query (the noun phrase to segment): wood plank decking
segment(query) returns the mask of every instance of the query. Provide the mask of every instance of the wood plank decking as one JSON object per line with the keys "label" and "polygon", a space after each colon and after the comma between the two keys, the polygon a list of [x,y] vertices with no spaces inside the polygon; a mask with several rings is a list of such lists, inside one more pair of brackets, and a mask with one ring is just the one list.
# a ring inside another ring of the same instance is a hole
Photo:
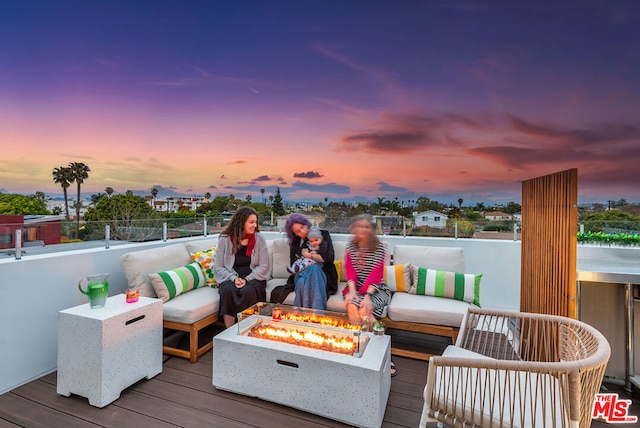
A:
{"label": "wood plank decking", "polygon": [[[222,427],[226,428],[243,427],[277,428],[296,427],[346,427],[347,425],[295,409],[258,399],[218,390],[212,386],[212,351],[208,351],[195,363],[176,357],[164,356],[163,372],[150,380],[143,379],[125,390],[117,401],[101,409],[91,406],[86,398],[74,395],[67,397],[56,394],[56,372],[50,374],[19,387],[0,396],[0,427],[112,427],[116,428],[141,427]],[[426,382],[427,361],[394,356],[394,361],[398,369],[398,375],[392,379],[391,390],[383,422],[384,428],[418,427],[423,403],[422,393]],[[636,395],[630,410],[630,415],[640,415],[640,404]],[[436,338],[428,346],[435,351],[443,349],[447,345]],[[392,336],[396,342],[414,342],[411,338]],[[593,422],[592,427],[606,427],[605,423]],[[624,393],[614,386],[620,394],[622,399]],[[366,400],[366,390],[362,397]],[[435,428],[435,423],[428,428]]]}

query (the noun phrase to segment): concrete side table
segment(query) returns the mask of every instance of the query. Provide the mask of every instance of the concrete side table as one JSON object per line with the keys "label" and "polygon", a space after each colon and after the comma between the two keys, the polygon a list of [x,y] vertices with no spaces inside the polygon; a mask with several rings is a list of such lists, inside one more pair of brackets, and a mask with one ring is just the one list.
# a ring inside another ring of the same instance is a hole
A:
{"label": "concrete side table", "polygon": [[123,390],[144,377],[149,379],[162,372],[162,300],[140,297],[137,303],[126,303],[124,293],[108,298],[104,309],[91,309],[88,303],[58,312],[58,348],[57,393],[66,396],[73,393],[88,398],[90,404],[97,407],[104,407],[118,398]]}

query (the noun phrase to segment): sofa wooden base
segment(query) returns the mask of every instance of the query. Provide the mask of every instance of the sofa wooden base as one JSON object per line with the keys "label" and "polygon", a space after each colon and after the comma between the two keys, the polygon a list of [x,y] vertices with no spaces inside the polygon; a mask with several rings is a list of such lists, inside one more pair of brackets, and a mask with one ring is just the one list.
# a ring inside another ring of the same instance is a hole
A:
{"label": "sofa wooden base", "polygon": [[182,331],[189,333],[189,350],[167,346],[163,346],[163,353],[166,354],[188,359],[193,363],[197,362],[198,357],[212,349],[213,344],[212,340],[207,340],[203,346],[199,347],[199,331],[206,327],[215,323],[218,319],[218,314],[217,312],[190,324],[168,321],[163,321],[163,327],[166,329]]}
{"label": "sofa wooden base", "polygon": [[[385,324],[386,328],[407,331],[451,338],[453,344],[455,345],[460,329],[456,327],[436,325],[402,321],[394,321],[387,317],[382,319]],[[428,360],[432,354],[423,352],[414,351],[398,348],[392,346],[391,351],[392,355],[396,355],[423,360]]]}

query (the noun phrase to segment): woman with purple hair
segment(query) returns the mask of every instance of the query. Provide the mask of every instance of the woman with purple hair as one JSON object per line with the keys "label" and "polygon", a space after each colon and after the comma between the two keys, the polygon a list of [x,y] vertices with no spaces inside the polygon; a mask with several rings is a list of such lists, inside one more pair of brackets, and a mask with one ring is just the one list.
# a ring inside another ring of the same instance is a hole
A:
{"label": "woman with purple hair", "polygon": [[288,217],[285,226],[290,248],[290,261],[292,265],[298,258],[308,258],[316,263],[300,272],[290,276],[286,285],[277,287],[271,292],[271,302],[282,303],[287,297],[290,292],[295,291],[294,306],[309,307],[315,309],[326,309],[326,303],[329,296],[336,293],[338,284],[337,273],[334,263],[334,250],[330,234],[325,230],[320,230],[322,237],[323,244],[316,252],[308,249],[308,237],[312,224],[306,217],[300,214],[294,213]]}

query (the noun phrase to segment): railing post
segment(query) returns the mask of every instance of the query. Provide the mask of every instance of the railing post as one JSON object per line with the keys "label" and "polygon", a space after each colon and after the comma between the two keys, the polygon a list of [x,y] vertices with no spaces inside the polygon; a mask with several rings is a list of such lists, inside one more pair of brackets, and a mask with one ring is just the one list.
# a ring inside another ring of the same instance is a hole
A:
{"label": "railing post", "polygon": [[455,239],[458,239],[458,221],[456,221],[454,225],[454,231],[455,231],[454,233]]}
{"label": "railing post", "polygon": [[204,219],[203,226],[203,233],[204,237],[207,237],[208,233],[208,229],[206,216]]}
{"label": "railing post", "polygon": [[518,225],[514,223],[513,228],[513,240],[516,241],[517,241],[517,235]]}
{"label": "railing post", "polygon": [[110,247],[110,225],[105,225],[105,249],[109,249]]}
{"label": "railing post", "polygon": [[163,223],[162,240],[164,242],[168,241],[167,240],[167,222]]}
{"label": "railing post", "polygon": [[579,224],[579,230],[582,235],[584,232],[584,224]]}
{"label": "railing post", "polygon": [[22,236],[22,230],[20,229],[15,231],[15,259],[17,260],[21,260]]}
{"label": "railing post", "polygon": [[404,217],[403,220],[403,237],[406,237],[406,223]]}

